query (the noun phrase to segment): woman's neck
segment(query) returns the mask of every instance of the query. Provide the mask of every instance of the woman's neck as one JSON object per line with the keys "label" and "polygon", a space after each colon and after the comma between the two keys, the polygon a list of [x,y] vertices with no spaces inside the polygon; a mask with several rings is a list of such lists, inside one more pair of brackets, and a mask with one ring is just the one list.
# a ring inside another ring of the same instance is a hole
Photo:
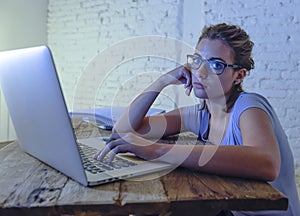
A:
{"label": "woman's neck", "polygon": [[208,100],[207,98],[206,102],[208,111],[210,112],[211,116],[213,116],[219,118],[225,117],[228,113],[225,111],[226,103],[225,99],[219,100]]}

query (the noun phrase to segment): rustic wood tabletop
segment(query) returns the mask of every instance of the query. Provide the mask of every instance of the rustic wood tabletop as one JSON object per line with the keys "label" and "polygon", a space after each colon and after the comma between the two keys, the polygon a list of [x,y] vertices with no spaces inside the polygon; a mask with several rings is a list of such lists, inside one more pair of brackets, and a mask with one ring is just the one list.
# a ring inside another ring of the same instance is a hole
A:
{"label": "rustic wood tabletop", "polygon": [[[17,142],[13,142],[3,147],[0,151],[1,166],[0,171],[0,200],[1,204],[0,215],[118,215],[141,214],[182,215],[214,215],[223,210],[266,210],[270,209],[283,210],[287,208],[287,198],[265,182],[246,179],[227,177],[207,174],[182,168],[177,168],[171,172],[148,175],[140,178],[119,181],[94,187],[85,187],[37,160],[22,151]],[[111,132],[101,130],[85,122],[79,121],[73,121],[77,138],[83,138],[95,136],[107,136]],[[191,134],[181,136],[181,142],[185,142]],[[170,139],[172,143],[176,139]]]}

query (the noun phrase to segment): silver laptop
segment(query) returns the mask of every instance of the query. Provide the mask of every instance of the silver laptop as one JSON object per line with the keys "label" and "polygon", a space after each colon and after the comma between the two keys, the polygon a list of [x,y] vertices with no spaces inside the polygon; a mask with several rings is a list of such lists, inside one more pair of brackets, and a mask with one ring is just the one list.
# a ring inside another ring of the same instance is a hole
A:
{"label": "silver laptop", "polygon": [[24,151],[73,179],[86,186],[91,186],[118,180],[130,178],[165,170],[172,169],[172,165],[160,162],[143,161],[135,157],[119,156],[112,163],[100,162],[93,159],[94,153],[105,146],[105,142],[100,138],[93,138],[77,140],[74,133],[56,70],[50,50],[47,46],[42,46],[9,51],[0,52],[0,83],[3,94],[7,104],[10,115],[14,125],[20,146]]}

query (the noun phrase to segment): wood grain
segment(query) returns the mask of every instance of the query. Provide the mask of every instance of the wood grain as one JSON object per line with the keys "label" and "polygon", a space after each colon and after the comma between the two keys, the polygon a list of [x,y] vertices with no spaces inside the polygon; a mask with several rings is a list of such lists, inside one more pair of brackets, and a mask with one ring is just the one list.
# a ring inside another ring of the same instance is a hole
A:
{"label": "wood grain", "polygon": [[[286,209],[288,201],[286,197],[264,182],[246,179],[218,176],[197,172],[182,168],[178,168],[169,172],[162,172],[131,179],[119,181],[94,187],[85,187],[37,160],[22,151],[16,141],[0,149],[0,161],[1,165],[0,174],[0,200],[1,204],[0,215],[52,215],[71,215],[86,216],[103,215],[108,216],[138,214],[158,214],[167,216],[172,215],[200,215],[215,215],[222,210],[251,210]],[[85,122],[75,120],[73,124],[78,138],[84,138],[96,136],[109,136],[110,132],[101,130]],[[194,144],[197,137],[187,133],[180,136],[175,136],[162,141],[167,143]]]}

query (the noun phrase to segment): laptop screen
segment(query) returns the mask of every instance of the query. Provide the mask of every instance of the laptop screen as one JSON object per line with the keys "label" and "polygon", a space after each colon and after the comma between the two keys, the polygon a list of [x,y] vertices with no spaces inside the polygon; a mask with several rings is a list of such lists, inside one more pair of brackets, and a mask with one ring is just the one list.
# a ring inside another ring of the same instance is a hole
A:
{"label": "laptop screen", "polygon": [[56,70],[50,50],[47,46],[36,47],[9,51],[0,52],[0,83],[17,136],[20,145],[23,150],[60,171],[86,185],[86,177],[84,172],[79,154],[75,136],[73,130]]}

